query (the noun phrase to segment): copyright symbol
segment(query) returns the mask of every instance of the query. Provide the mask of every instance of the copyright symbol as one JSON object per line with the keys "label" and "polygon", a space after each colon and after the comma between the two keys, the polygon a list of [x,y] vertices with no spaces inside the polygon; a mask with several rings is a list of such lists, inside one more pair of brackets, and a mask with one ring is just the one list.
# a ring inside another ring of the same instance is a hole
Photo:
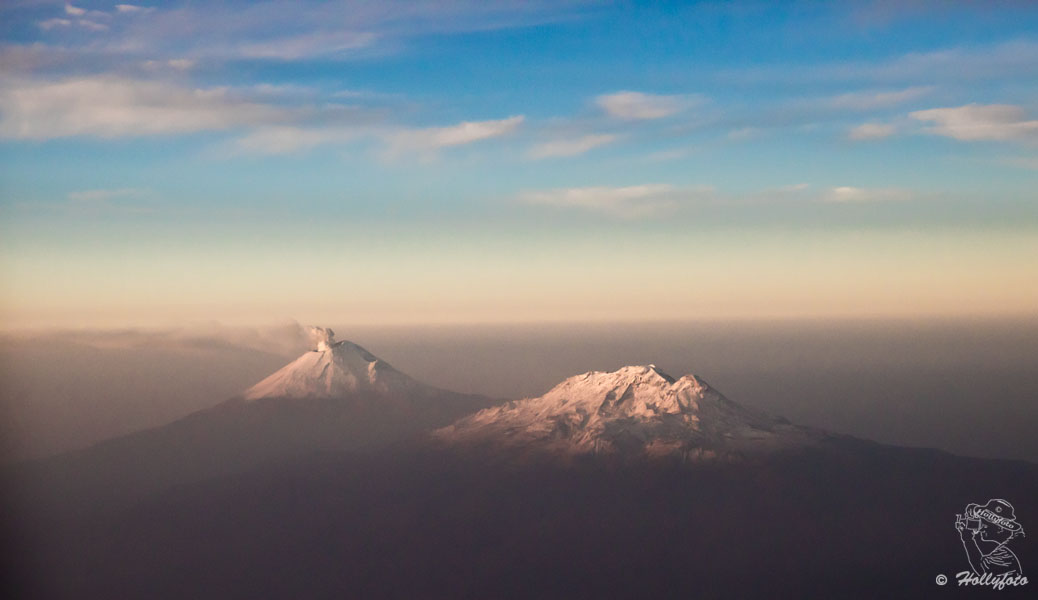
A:
{"label": "copyright symbol", "polygon": [[948,580],[946,576],[942,574],[941,574],[936,577],[936,584],[942,586],[947,584]]}

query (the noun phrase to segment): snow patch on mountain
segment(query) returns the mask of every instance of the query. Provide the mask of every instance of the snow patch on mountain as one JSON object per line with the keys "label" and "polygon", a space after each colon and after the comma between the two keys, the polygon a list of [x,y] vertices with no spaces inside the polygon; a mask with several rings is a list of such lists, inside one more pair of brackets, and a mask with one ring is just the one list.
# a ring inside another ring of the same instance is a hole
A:
{"label": "snow patch on mountain", "polygon": [[792,425],[784,419],[741,406],[729,400],[696,376],[688,375],[676,380],[653,365],[624,367],[614,372],[590,372],[567,379],[541,397],[516,401],[483,410],[434,432],[434,438],[451,444],[488,445],[534,452],[543,451],[579,454],[641,453],[651,455],[678,455],[684,458],[702,458],[744,456],[816,443],[824,434]]}

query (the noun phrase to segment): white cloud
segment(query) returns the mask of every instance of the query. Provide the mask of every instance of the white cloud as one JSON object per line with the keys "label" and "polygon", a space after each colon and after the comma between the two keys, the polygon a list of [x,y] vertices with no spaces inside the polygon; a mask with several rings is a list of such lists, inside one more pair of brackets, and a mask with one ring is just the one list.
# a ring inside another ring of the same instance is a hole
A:
{"label": "white cloud", "polygon": [[68,201],[64,206],[56,207],[71,214],[79,215],[118,214],[149,214],[154,212],[154,207],[146,201],[151,194],[150,190],[139,188],[118,188],[116,189],[96,189],[71,192],[67,194]]}
{"label": "white cloud", "polygon": [[[308,86],[292,84],[281,84],[259,83],[249,87],[249,89],[256,93],[264,96],[279,97],[316,97],[319,93],[319,88]],[[336,97],[336,93],[330,96]]]}
{"label": "white cloud", "polygon": [[117,4],[115,8],[118,13],[125,14],[137,14],[148,13],[154,11],[155,7],[144,7],[136,5],[126,4]]}
{"label": "white cloud", "polygon": [[929,86],[913,86],[901,90],[889,91],[862,91],[842,94],[823,99],[820,104],[830,108],[842,110],[870,110],[891,107],[922,97],[932,92],[933,88]]}
{"label": "white cloud", "polygon": [[512,133],[524,120],[524,116],[517,115],[505,119],[497,120],[464,122],[451,126],[397,131],[386,136],[389,156],[395,156],[409,152],[428,153],[442,148],[463,145]]}
{"label": "white cloud", "polygon": [[553,157],[566,157],[580,155],[594,148],[611,143],[616,140],[617,136],[610,134],[594,134],[576,138],[555,140],[539,144],[531,148],[528,154],[531,158],[538,159]]}
{"label": "white cloud", "polygon": [[920,53],[907,54],[888,63],[863,68],[866,74],[891,79],[911,79],[945,77],[960,81],[972,79],[983,79],[1020,76],[1033,71],[1038,62],[1038,42],[1022,39],[1005,42],[985,47],[963,47]]}
{"label": "white cloud", "polygon": [[152,60],[148,60],[141,63],[144,68],[149,70],[153,70],[171,69],[177,71],[186,71],[192,69],[196,64],[196,60],[180,58],[181,59],[171,59],[160,61]]}
{"label": "white cloud", "polygon": [[593,187],[567,188],[524,192],[517,197],[523,203],[563,209],[581,210],[624,219],[649,218],[668,215],[693,205],[701,207],[711,205],[725,206],[804,205],[808,203],[855,204],[898,202],[923,199],[931,196],[903,188],[871,188],[844,186],[818,189],[808,183],[797,183],[747,193],[733,194],[720,192],[710,186],[680,187],[664,184],[651,184],[623,187]]}
{"label": "white cloud", "polygon": [[[316,105],[310,103],[298,104],[296,96],[305,97],[306,89],[283,89],[270,86],[198,89],[165,81],[114,76],[99,76],[52,80],[15,79],[0,88],[0,138],[43,140],[78,136],[114,138],[188,134],[197,132],[238,130],[239,135],[217,154],[283,154],[302,151],[321,145],[346,143],[360,138],[384,142],[389,157],[411,153],[433,156],[438,149],[468,144],[510,134],[525,120],[521,115],[498,120],[462,122],[451,126],[407,129],[380,124],[380,114],[338,104]],[[280,105],[287,93],[291,102]]]}
{"label": "white cloud", "polygon": [[917,120],[934,124],[925,130],[931,133],[965,141],[993,140],[998,141],[1038,141],[1038,120],[1028,120],[1025,112],[1021,107],[1012,105],[988,105],[971,104],[958,107],[940,108],[913,112],[909,115]]}
{"label": "white cloud", "polygon": [[713,188],[704,187],[680,188],[666,184],[646,184],[626,187],[593,187],[567,188],[521,193],[518,199],[524,203],[554,207],[578,209],[626,219],[654,217],[670,213],[678,209],[682,203],[713,197]]}
{"label": "white cloud", "polygon": [[68,27],[73,24],[71,20],[62,18],[52,18],[39,22],[37,26],[46,31],[59,27]]}
{"label": "white cloud", "polygon": [[225,89],[193,89],[156,81],[104,76],[68,79],[54,82],[23,82],[0,90],[0,138],[47,139],[75,136],[91,136],[108,138],[187,133],[208,130],[222,130],[239,126],[276,123],[288,117],[284,109],[250,102],[235,97]]}
{"label": "white cloud", "polygon": [[888,137],[896,133],[896,127],[890,124],[874,123],[864,123],[851,129],[848,133],[848,139],[859,141],[881,139]]}
{"label": "white cloud", "polygon": [[246,58],[255,58],[285,60],[293,60],[301,58],[338,53],[343,51],[360,49],[371,45],[378,39],[377,35],[367,32],[343,31],[331,31],[270,40],[260,43],[250,43],[239,45],[234,53]]}
{"label": "white cloud", "polygon": [[91,11],[66,3],[64,6],[64,13],[68,16],[77,18],[73,19],[56,17],[48,19],[38,22],[38,26],[43,30],[47,31],[58,28],[66,28],[76,26],[93,32],[109,31],[108,25],[98,22],[98,19],[105,20],[111,16],[103,11]]}
{"label": "white cloud", "polygon": [[847,204],[899,201],[911,199],[911,193],[906,190],[895,188],[864,188],[845,186],[831,188],[821,195],[820,200],[824,202]]}
{"label": "white cloud", "polygon": [[657,119],[671,116],[689,107],[693,100],[686,96],[668,95],[655,95],[632,91],[621,91],[615,93],[598,96],[595,102],[609,115],[620,119],[637,120]]}
{"label": "white cloud", "polygon": [[230,154],[264,154],[268,155],[289,154],[309,150],[318,146],[333,144],[342,144],[357,140],[370,139],[382,140],[387,146],[384,157],[395,158],[411,153],[432,157],[438,149],[469,144],[511,133],[523,120],[523,116],[514,116],[509,118],[495,121],[465,122],[452,126],[409,130],[391,129],[382,126],[366,124],[333,125],[320,127],[285,125],[262,126],[233,141],[230,150]]}
{"label": "white cloud", "polygon": [[46,31],[57,28],[62,28],[71,27],[74,25],[88,30],[97,32],[102,31],[106,31],[110,28],[106,25],[85,19],[78,19],[74,21],[63,18],[53,18],[39,22],[37,26]]}
{"label": "white cloud", "polygon": [[66,197],[71,201],[79,202],[88,201],[98,201],[109,200],[117,198],[131,197],[140,196],[146,194],[147,190],[136,188],[120,188],[116,189],[97,189],[69,192]]}
{"label": "white cloud", "polygon": [[[64,2],[57,3],[46,17],[63,17],[62,21],[48,20],[46,28],[69,27],[100,29],[104,25],[111,26],[106,35],[93,38],[71,37],[54,46],[70,57],[68,62],[86,66],[94,72],[97,60],[113,61],[118,57],[139,63],[148,60],[160,61],[181,56],[201,60],[233,60],[243,58],[287,61],[315,57],[340,60],[359,53],[394,53],[406,45],[402,41],[417,36],[506,29],[554,22],[580,11],[569,2],[527,1],[488,2],[428,0],[376,2],[341,0],[306,3],[304,11],[298,2],[276,0],[261,2],[180,2],[164,10],[165,3],[151,3],[160,8],[129,3],[107,5],[104,11],[71,7],[72,15],[62,9]],[[46,0],[25,0],[19,4],[55,4]]]}
{"label": "white cloud", "polygon": [[106,31],[110,28],[107,25],[84,19],[81,19],[76,22],[76,24],[83,28],[93,31],[98,32],[102,31]]}

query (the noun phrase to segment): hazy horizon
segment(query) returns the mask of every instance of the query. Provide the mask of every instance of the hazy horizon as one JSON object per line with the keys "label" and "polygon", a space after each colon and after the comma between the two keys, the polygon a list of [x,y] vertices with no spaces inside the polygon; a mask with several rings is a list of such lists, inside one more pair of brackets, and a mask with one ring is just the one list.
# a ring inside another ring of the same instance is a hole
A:
{"label": "hazy horizon", "polygon": [[[987,319],[975,320],[832,320],[506,325],[362,327],[334,326],[338,338],[354,341],[416,379],[446,389],[504,399],[538,396],[565,378],[590,370],[612,370],[625,365],[653,363],[676,377],[694,372],[736,402],[782,415],[797,423],[897,445],[934,447],[973,456],[1038,460],[1038,444],[1030,433],[1038,423],[1038,362],[1038,320]],[[296,357],[309,347],[299,324],[289,323],[257,328],[214,325],[162,330],[134,329],[69,331],[0,336],[0,387],[8,423],[14,427],[6,451],[16,457],[39,455],[162,424],[230,398]]]}

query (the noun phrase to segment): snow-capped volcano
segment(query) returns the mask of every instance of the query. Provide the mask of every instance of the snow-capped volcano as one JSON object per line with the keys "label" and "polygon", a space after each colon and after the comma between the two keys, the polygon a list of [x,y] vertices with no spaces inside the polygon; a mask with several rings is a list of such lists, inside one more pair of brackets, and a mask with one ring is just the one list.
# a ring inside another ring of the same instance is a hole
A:
{"label": "snow-capped volcano", "polygon": [[541,397],[512,402],[480,411],[434,433],[435,438],[451,444],[496,446],[534,452],[548,451],[569,454],[643,453],[649,455],[677,455],[685,458],[734,457],[811,444],[823,438],[824,434],[789,424],[787,420],[743,407],[729,400],[694,375],[688,375],[676,380],[653,365],[624,367],[614,372],[590,372],[567,379]]}
{"label": "snow-capped volcano", "polygon": [[336,341],[332,329],[311,327],[310,332],[313,349],[249,388],[229,403],[252,405],[262,403],[292,406],[297,413],[318,407],[331,412],[334,418],[328,421],[328,414],[321,418],[324,427],[333,421],[350,421],[350,429],[364,421],[378,422],[381,427],[393,422],[393,429],[416,431],[446,424],[461,416],[492,404],[486,397],[446,391],[420,382],[399,371],[362,347],[349,341]]}
{"label": "snow-capped volcano", "polygon": [[384,395],[420,393],[431,389],[398,371],[360,346],[348,341],[335,341],[332,329],[312,328],[312,334],[317,331],[316,348],[304,354],[297,359],[246,390],[242,395],[245,400],[256,400],[262,398],[338,398],[359,394],[371,394]]}
{"label": "snow-capped volcano", "polygon": [[330,329],[311,328],[312,349],[239,395],[165,425],[112,439],[69,455],[59,466],[55,479],[75,485],[80,473],[90,473],[97,484],[90,493],[101,497],[117,489],[131,496],[147,494],[173,485],[244,472],[294,460],[316,453],[366,452],[403,444],[413,439],[424,439],[427,432],[496,402],[486,397],[443,390],[414,380],[349,340],[336,342]]}

